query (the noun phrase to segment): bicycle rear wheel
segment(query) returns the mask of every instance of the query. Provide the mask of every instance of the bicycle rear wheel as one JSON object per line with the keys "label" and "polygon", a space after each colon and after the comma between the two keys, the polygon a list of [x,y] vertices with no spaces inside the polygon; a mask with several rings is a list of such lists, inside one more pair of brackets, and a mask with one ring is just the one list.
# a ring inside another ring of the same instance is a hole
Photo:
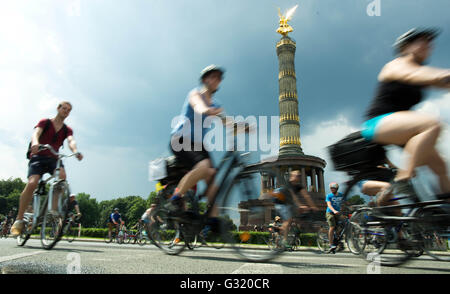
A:
{"label": "bicycle rear wheel", "polygon": [[[270,260],[278,256],[284,249],[267,250],[267,245],[264,241],[252,236],[251,231],[256,226],[266,225],[266,212],[270,210],[271,214],[275,211],[274,207],[273,196],[269,192],[261,191],[261,183],[269,181],[274,188],[286,187],[287,183],[275,170],[258,168],[246,168],[235,177],[225,193],[222,202],[218,205],[221,217],[221,230],[222,238],[226,243],[230,243],[239,255],[245,259],[250,261],[261,262]],[[247,222],[239,225],[239,232],[236,236],[230,232],[236,230],[235,222],[238,223],[240,219]]]}

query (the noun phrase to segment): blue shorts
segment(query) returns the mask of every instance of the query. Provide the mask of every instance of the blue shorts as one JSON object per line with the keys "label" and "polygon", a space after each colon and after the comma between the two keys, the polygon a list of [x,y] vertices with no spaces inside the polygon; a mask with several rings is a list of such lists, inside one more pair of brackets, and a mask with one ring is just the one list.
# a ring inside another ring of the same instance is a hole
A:
{"label": "blue shorts", "polygon": [[395,112],[392,112],[377,116],[371,119],[366,121],[362,124],[362,128],[361,133],[362,137],[369,141],[372,141],[375,136],[376,132],[381,120],[386,117],[394,113]]}
{"label": "blue shorts", "polygon": [[368,181],[366,180],[362,180],[358,182],[358,187],[362,190],[363,185]]}
{"label": "blue shorts", "polygon": [[286,221],[290,219],[294,216],[293,206],[288,204],[275,204],[275,209],[283,221]]}

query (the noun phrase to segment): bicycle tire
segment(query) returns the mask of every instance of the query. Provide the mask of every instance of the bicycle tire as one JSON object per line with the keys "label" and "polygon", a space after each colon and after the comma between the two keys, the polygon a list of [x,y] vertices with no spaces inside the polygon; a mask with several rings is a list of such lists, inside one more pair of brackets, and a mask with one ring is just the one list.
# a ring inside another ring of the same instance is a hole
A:
{"label": "bicycle tire", "polygon": [[140,232],[137,237],[137,243],[141,246],[145,245],[147,242],[147,238],[145,238],[145,236],[141,233],[143,232]]}
{"label": "bicycle tire", "polygon": [[326,253],[329,251],[330,247],[328,235],[328,230],[329,232],[328,226],[324,224],[321,224],[319,228],[317,234],[317,240],[316,238],[317,245],[319,249],[322,253]]}
{"label": "bicycle tire", "polygon": [[182,252],[186,248],[186,243],[183,239],[183,233],[181,229],[181,218],[168,210],[169,209],[164,208],[162,202],[157,208],[153,216],[153,218],[157,221],[146,227],[147,234],[153,243],[160,249],[167,254],[172,255],[176,255]]}
{"label": "bicycle tire", "polygon": [[361,252],[360,256],[368,262],[376,263],[382,266],[398,266],[403,264],[410,260],[413,256],[417,254],[418,245],[417,242],[418,232],[416,227],[412,225],[408,230],[406,226],[401,226],[401,234],[406,238],[404,243],[394,242],[394,248],[388,248],[388,239],[390,227],[397,224],[393,223],[385,223],[382,219],[378,219],[372,214],[372,209],[368,207],[361,210],[366,213],[369,221],[359,224],[363,232],[364,238],[364,244],[363,248],[359,248]]}
{"label": "bicycle tire", "polygon": [[[222,240],[230,244],[237,254],[246,260],[256,262],[264,262],[275,258],[285,250],[283,249],[266,250],[266,244],[256,244],[252,243],[251,235],[248,231],[256,225],[263,225],[264,220],[260,218],[264,216],[264,205],[273,205],[273,198],[266,194],[260,195],[261,179],[262,176],[271,178],[274,187],[286,187],[286,180],[275,170],[271,169],[247,167],[238,174],[232,181],[223,195],[222,203],[218,204],[219,210],[222,217],[220,224],[220,231],[222,235]],[[248,226],[238,233],[239,241],[231,233],[230,222],[224,221],[226,219],[238,218],[240,213],[246,214],[249,221]],[[237,201],[241,201],[242,207],[237,206]],[[261,199],[260,196],[267,199]],[[254,220],[255,224],[250,222]]]}
{"label": "bicycle tire", "polygon": [[345,234],[345,241],[351,253],[356,255],[360,255],[365,246],[366,241],[365,238],[364,233],[361,229],[361,226],[358,224],[361,222],[360,218],[364,215],[359,211],[353,212],[353,214],[349,221],[351,222],[348,225],[347,230]]}
{"label": "bicycle tire", "polygon": [[426,254],[430,256],[435,260],[447,262],[450,261],[450,256],[448,253],[448,238],[450,231],[449,223],[450,217],[447,211],[440,206],[435,207],[425,207],[420,209],[415,212],[415,216],[421,218],[417,225],[419,226],[422,238],[423,249]]}
{"label": "bicycle tire", "polygon": [[55,214],[50,211],[45,211],[42,222],[40,235],[41,243],[44,249],[49,250],[53,248],[61,239],[63,235],[64,221],[67,219],[68,213],[69,191],[68,186],[66,181],[62,181],[56,184],[58,185],[62,185],[60,197],[63,197],[61,202],[62,206],[61,210],[63,215]]}
{"label": "bicycle tire", "polygon": [[40,223],[41,223],[43,214],[44,214],[47,208],[48,201],[48,197],[45,197],[44,199],[39,196],[43,196],[35,192],[32,197],[40,197],[39,199],[41,199],[40,204],[39,214],[37,218],[37,223],[33,225],[33,218],[29,219],[28,225],[25,229],[21,234],[17,236],[16,241],[17,245],[21,247],[23,247],[29,239],[31,235],[35,228],[37,228]]}

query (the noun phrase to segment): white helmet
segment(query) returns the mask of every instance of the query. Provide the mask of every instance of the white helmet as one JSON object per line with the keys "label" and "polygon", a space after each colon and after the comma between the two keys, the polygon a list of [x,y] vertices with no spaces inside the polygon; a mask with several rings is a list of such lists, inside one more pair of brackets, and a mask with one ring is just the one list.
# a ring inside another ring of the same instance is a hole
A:
{"label": "white helmet", "polygon": [[331,189],[334,188],[335,189],[339,189],[339,187],[338,183],[334,182],[332,182],[329,184],[329,188]]}

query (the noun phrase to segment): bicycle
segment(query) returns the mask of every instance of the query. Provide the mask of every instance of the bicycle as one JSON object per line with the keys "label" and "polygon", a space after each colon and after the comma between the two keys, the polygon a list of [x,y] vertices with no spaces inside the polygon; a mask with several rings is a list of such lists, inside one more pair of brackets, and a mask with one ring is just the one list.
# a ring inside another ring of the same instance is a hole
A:
{"label": "bicycle", "polygon": [[4,238],[7,239],[10,233],[11,227],[12,225],[10,221],[5,220],[4,222],[0,224],[0,238]]}
{"label": "bicycle", "polygon": [[[420,201],[418,197],[397,197],[389,201],[407,199],[411,203],[377,207],[360,206],[352,215],[349,233],[353,246],[360,252],[362,257],[370,261],[376,259],[381,265],[392,266],[401,265],[413,257],[417,257],[425,253],[437,260],[450,261],[448,256],[437,254],[441,252],[447,252],[446,240],[449,235],[449,209],[444,199],[449,198],[449,195],[440,195],[440,199],[428,201]],[[359,172],[359,179],[370,175],[375,176],[380,170]],[[393,210],[399,211],[407,208],[407,212],[400,216],[391,215]],[[347,189],[346,194],[355,186],[357,181],[351,179]],[[391,249],[396,246],[397,250]]]}
{"label": "bicycle", "polygon": [[327,223],[322,223],[319,227],[317,235],[317,245],[320,250],[324,253],[330,253],[334,254],[344,250],[344,242],[346,243],[348,248],[350,252],[356,255],[360,254],[359,248],[354,246],[350,237],[349,231],[351,224],[349,220],[352,215],[350,214],[344,213],[342,217],[336,224],[336,228],[333,234],[333,244],[337,247],[330,249],[329,235],[329,227]]}
{"label": "bicycle", "polygon": [[123,229],[118,227],[120,225],[116,225],[116,229],[111,231],[111,235],[109,235],[109,232],[106,232],[104,239],[105,243],[109,244],[110,243],[117,242],[115,243],[122,244],[124,241],[124,233]]}
{"label": "bicycle", "polygon": [[265,242],[268,246],[269,250],[282,250],[283,246],[282,239],[283,239],[280,233],[280,226],[272,225],[272,224],[268,226],[268,229],[269,235],[266,239]]}
{"label": "bicycle", "polygon": [[129,244],[132,242],[135,244],[137,243],[142,246],[143,244],[144,246],[147,241],[142,232],[142,228],[141,230],[137,230],[135,233],[133,230],[127,231],[125,231],[124,236],[124,243]]}
{"label": "bicycle", "polygon": [[[187,244],[191,244],[194,239],[207,224],[208,216],[215,205],[218,207],[220,216],[217,231],[221,236],[223,241],[228,244],[243,258],[250,261],[266,261],[274,258],[285,250],[260,250],[261,246],[249,245],[250,235],[246,230],[234,235],[230,232],[233,224],[225,220],[226,215],[231,219],[239,217],[239,213],[243,213],[250,219],[262,218],[265,208],[259,200],[273,203],[272,196],[264,195],[267,199],[260,199],[261,177],[270,177],[274,187],[290,187],[290,185],[276,168],[267,168],[256,165],[247,165],[242,158],[250,153],[241,154],[235,151],[237,149],[236,136],[234,136],[234,148],[226,152],[217,168],[217,172],[214,180],[218,186],[218,190],[208,205],[205,213],[201,214],[195,209],[177,212],[170,211],[166,206],[168,199],[172,194],[178,182],[184,174],[176,177],[172,177],[170,181],[165,181],[166,187],[158,195],[159,203],[155,212],[155,218],[161,219],[151,224],[148,234],[154,244],[168,254],[175,255],[183,251]],[[187,170],[180,162],[173,161],[173,170]],[[239,207],[239,201],[245,201],[247,207]],[[190,206],[194,208],[197,200],[196,196]],[[191,201],[188,196],[184,201]]]}
{"label": "bicycle", "polygon": [[63,235],[67,236],[66,237],[66,240],[70,243],[72,242],[78,237],[79,233],[79,225],[80,225],[78,216],[75,217],[75,221],[72,217],[74,215],[70,212],[65,222],[65,225],[63,231]]}
{"label": "bicycle", "polygon": [[[67,155],[57,153],[50,144],[41,145],[39,145],[39,151],[48,150],[58,158],[54,174],[45,180],[41,178],[36,189],[33,194],[33,213],[24,213],[24,229],[21,234],[17,237],[17,242],[18,246],[24,246],[34,230],[41,226],[40,235],[41,244],[43,248],[48,250],[52,249],[61,238],[63,231],[63,221],[66,219],[68,211],[68,204],[70,192],[68,181],[59,179],[61,164],[63,159],[78,155],[80,153],[74,153]],[[57,201],[57,210],[52,210],[53,198],[55,194],[59,194]],[[46,187],[48,183],[50,186],[47,194]]]}

